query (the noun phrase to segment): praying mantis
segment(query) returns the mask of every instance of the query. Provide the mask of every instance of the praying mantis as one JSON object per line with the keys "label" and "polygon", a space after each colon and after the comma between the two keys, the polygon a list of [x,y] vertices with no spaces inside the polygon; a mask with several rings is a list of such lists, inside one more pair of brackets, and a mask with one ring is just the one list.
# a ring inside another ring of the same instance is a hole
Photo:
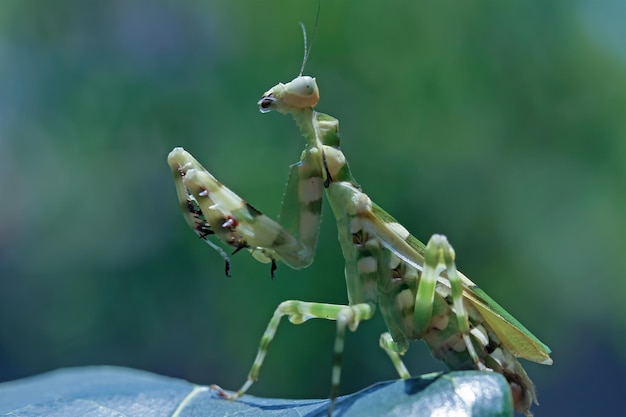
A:
{"label": "praying mantis", "polygon": [[230,270],[230,260],[225,251],[209,239],[212,235],[236,252],[246,248],[257,261],[271,264],[272,278],[279,260],[294,269],[307,268],[313,261],[318,238],[323,196],[327,197],[336,220],[339,240],[344,259],[348,304],[342,305],[292,300],[282,302],[276,309],[261,339],[257,354],[246,381],[237,392],[227,392],[217,386],[211,386],[224,398],[234,400],[244,395],[256,380],[282,318],[286,316],[293,325],[312,319],[323,319],[336,321],[336,333],[333,354],[329,416],[338,395],[346,329],[356,331],[360,323],[373,317],[378,307],[389,330],[380,336],[379,345],[387,354],[401,378],[411,377],[400,357],[408,350],[409,341],[421,339],[427,344],[433,356],[454,370],[471,369],[500,372],[507,380],[511,388],[515,410],[531,416],[530,405],[537,400],[534,386],[517,357],[547,365],[551,364],[550,349],[456,268],[454,250],[444,235],[434,234],[425,245],[410,234],[399,222],[373,202],[354,179],[340,145],[337,119],[314,110],[319,100],[319,89],[315,78],[302,75],[308,54],[305,36],[305,56],[300,75],[287,84],[279,83],[265,93],[258,103],[261,113],[273,111],[292,115],[306,142],[299,161],[291,166],[279,220],[272,220],[213,177],[190,153],[179,147],[172,150],[168,157],[180,206],[189,226],[224,258],[226,276]]}

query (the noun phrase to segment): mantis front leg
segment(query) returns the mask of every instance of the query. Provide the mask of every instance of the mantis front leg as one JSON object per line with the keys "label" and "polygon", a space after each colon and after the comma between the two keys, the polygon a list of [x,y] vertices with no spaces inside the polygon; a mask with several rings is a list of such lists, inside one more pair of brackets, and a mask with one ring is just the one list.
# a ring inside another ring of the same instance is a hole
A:
{"label": "mantis front leg", "polygon": [[[234,253],[242,249],[248,249],[255,258],[262,262],[272,262],[272,274],[277,260],[281,260],[294,268],[304,268],[312,262],[318,235],[324,179],[320,169],[319,152],[306,148],[299,163],[292,165],[280,219],[287,227],[283,226],[264,215],[222,184],[207,171],[183,148],[175,148],[168,157],[168,162],[173,173],[180,203],[188,223],[201,238],[205,239],[207,235],[214,234],[227,245],[235,248]],[[227,393],[217,386],[213,386],[220,395],[228,399],[236,399],[243,395],[257,379],[269,347],[283,316],[287,316],[292,323],[300,324],[311,318],[319,318],[336,321],[336,334],[331,382],[331,397],[330,414],[337,396],[341,373],[341,361],[346,327],[354,332],[360,322],[373,316],[375,309],[374,303],[357,303],[353,305],[338,305],[291,300],[280,303],[262,337],[257,355],[245,383],[239,390],[233,393]]]}
{"label": "mantis front leg", "polygon": [[238,391],[229,394],[217,385],[212,385],[211,388],[218,390],[218,394],[223,397],[232,400],[243,396],[258,378],[259,373],[281,320],[286,315],[292,324],[301,324],[310,319],[316,318],[336,321],[336,336],[334,348],[331,384],[331,404],[327,413],[331,414],[338,391],[341,374],[341,361],[343,353],[345,333],[346,328],[355,331],[361,321],[370,319],[375,311],[375,305],[368,303],[363,303],[352,305],[341,305],[290,300],[281,303],[275,311],[261,339],[256,357],[246,381]]}
{"label": "mantis front leg", "polygon": [[233,254],[243,249],[248,249],[256,259],[264,263],[272,262],[272,277],[276,266],[276,261],[281,260],[294,269],[307,267],[313,260],[319,232],[323,180],[317,166],[315,153],[305,151],[300,162],[292,165],[280,219],[285,227],[262,213],[217,180],[189,153],[182,148],[176,148],[168,155],[168,163],[174,177],[178,199],[186,221],[198,235],[220,253],[226,262],[226,275],[229,275],[230,260],[223,250],[208,240],[208,236],[214,234],[224,243],[234,248]]}

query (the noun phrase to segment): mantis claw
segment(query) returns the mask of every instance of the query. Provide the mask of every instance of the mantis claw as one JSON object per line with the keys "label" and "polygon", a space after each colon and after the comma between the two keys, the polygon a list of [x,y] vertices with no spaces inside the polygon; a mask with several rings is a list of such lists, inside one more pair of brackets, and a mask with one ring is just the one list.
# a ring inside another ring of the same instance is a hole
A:
{"label": "mantis claw", "polygon": [[222,388],[219,386],[215,384],[211,384],[209,387],[209,390],[214,391],[216,391],[216,395],[222,398],[224,398],[228,397],[228,395],[226,391]]}

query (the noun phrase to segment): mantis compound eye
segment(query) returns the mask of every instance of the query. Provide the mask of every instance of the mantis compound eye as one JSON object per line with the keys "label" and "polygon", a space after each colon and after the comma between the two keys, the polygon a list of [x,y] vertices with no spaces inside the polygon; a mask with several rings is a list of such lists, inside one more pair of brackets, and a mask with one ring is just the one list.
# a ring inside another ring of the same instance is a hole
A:
{"label": "mantis compound eye", "polygon": [[274,97],[268,96],[263,96],[262,99],[258,101],[259,108],[262,113],[267,113],[271,111],[274,104],[276,100]]}

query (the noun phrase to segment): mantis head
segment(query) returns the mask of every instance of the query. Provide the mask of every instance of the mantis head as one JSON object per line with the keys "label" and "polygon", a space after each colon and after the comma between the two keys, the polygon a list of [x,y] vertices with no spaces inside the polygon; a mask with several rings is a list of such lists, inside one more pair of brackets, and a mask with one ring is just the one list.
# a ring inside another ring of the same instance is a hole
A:
{"label": "mantis head", "polygon": [[261,112],[264,113],[274,110],[284,113],[288,113],[302,109],[311,109],[319,102],[319,90],[315,78],[308,76],[299,76],[287,84],[279,83],[264,94],[258,103]]}
{"label": "mantis head", "polygon": [[[315,78],[302,75],[312,46],[312,42],[307,48],[307,42],[306,31],[303,23],[299,23],[302,29],[304,41],[304,56],[299,75],[288,84],[279,83],[264,94],[258,104],[261,112],[266,113],[275,110],[284,113],[296,112],[300,110],[311,109],[319,102],[319,91]],[[318,4],[318,9],[313,38],[315,37],[319,19],[321,4]]]}

